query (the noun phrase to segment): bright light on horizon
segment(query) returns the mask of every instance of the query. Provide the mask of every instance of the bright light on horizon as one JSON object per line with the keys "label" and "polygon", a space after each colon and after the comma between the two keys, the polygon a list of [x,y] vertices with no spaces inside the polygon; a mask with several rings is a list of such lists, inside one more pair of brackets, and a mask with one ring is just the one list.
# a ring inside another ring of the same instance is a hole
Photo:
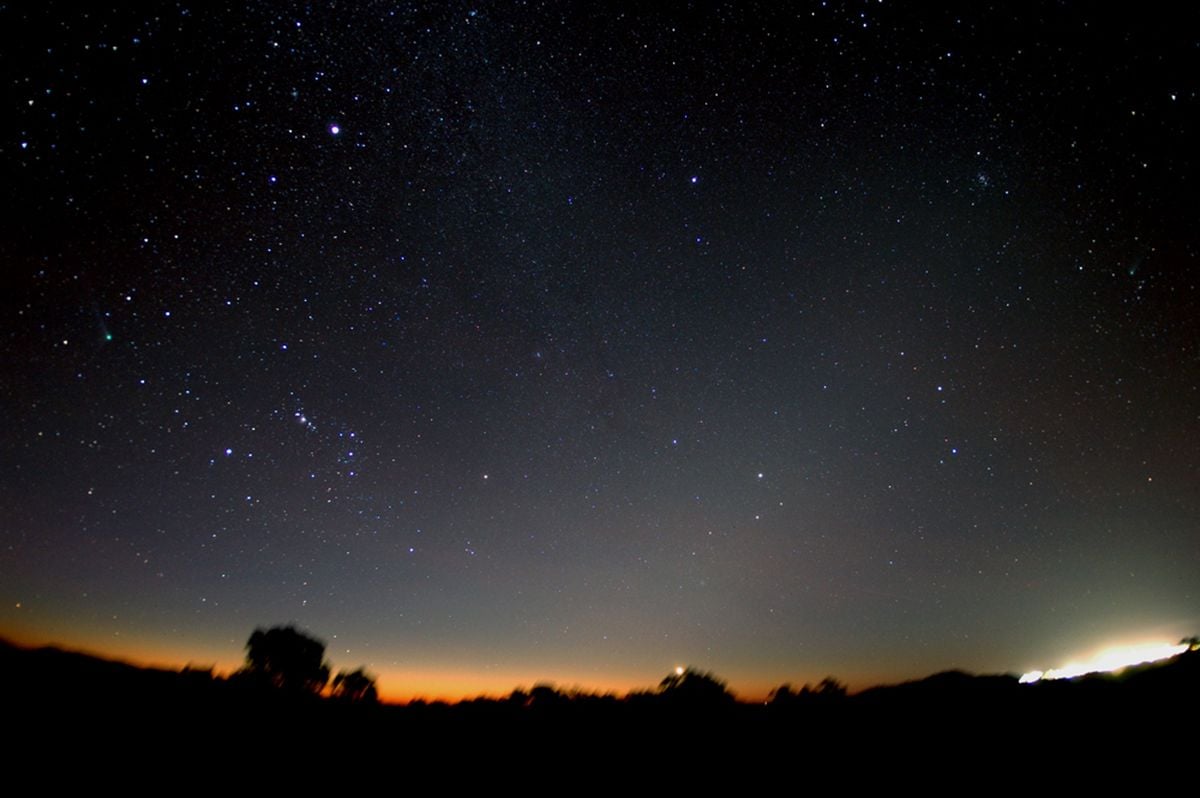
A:
{"label": "bright light on horizon", "polygon": [[1186,644],[1146,643],[1142,644],[1112,647],[1099,652],[1087,660],[1069,663],[1061,667],[1044,671],[1035,670],[1026,673],[1020,677],[1020,683],[1032,683],[1042,680],[1067,679],[1093,673],[1118,671],[1128,667],[1169,658],[1184,652],[1190,647]]}

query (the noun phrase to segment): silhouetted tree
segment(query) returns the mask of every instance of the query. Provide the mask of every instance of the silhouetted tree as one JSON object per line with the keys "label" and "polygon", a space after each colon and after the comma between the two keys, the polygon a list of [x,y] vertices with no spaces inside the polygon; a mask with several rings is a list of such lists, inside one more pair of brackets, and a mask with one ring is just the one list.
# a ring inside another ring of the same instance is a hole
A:
{"label": "silhouetted tree", "polygon": [[[831,676],[826,676],[817,686],[812,692],[816,696],[826,700],[837,700],[845,697],[847,692],[846,687]],[[809,690],[806,684],[805,691]]]}
{"label": "silhouetted tree", "polygon": [[563,706],[571,700],[556,689],[552,684],[538,684],[533,687],[530,693],[529,706],[540,709],[550,709]]}
{"label": "silhouetted tree", "polygon": [[790,684],[784,684],[772,691],[767,699],[774,706],[788,706],[807,705],[831,703],[845,698],[847,692],[846,687],[830,675],[815,686],[806,683],[799,691],[794,690]]}
{"label": "silhouetted tree", "polygon": [[374,678],[367,673],[363,667],[353,671],[341,671],[332,679],[332,695],[337,699],[354,702],[365,703],[378,703],[378,696]]}
{"label": "silhouetted tree", "polygon": [[689,668],[672,672],[659,683],[659,694],[670,700],[694,704],[713,704],[734,703],[734,696],[728,690],[725,682],[719,679],[712,674]]}
{"label": "silhouetted tree", "polygon": [[329,679],[330,668],[324,660],[325,644],[299,631],[292,625],[274,627],[266,630],[256,629],[249,639],[247,645],[246,663],[242,671],[252,677],[258,678],[278,688],[316,694],[321,693]]}
{"label": "silhouetted tree", "polygon": [[785,706],[794,703],[798,695],[793,689],[790,683],[786,683],[774,689],[768,694],[768,703],[777,706]]}

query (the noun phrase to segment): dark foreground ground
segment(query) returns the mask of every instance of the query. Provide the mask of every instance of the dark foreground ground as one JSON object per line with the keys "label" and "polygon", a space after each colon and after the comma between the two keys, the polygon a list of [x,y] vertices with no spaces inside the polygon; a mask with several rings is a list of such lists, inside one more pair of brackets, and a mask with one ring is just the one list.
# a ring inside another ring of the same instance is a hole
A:
{"label": "dark foreground ground", "polygon": [[35,773],[43,780],[136,785],[176,783],[253,774],[256,780],[300,782],[333,778],[344,786],[366,776],[396,778],[415,772],[446,784],[489,777],[507,783],[549,783],[569,772],[578,785],[641,778],[653,770],[658,786],[677,778],[694,786],[735,777],[764,791],[777,778],[813,777],[826,786],[937,782],[972,794],[997,785],[1072,788],[1145,774],[1171,791],[1188,790],[1200,757],[1200,651],[1114,675],[1021,686],[1010,676],[973,676],[952,671],[903,685],[877,688],[849,696],[810,696],[769,704],[743,704],[719,695],[685,695],[651,692],[626,698],[564,695],[549,689],[457,704],[361,705],[287,694],[198,672],[149,670],[52,649],[29,650],[0,646],[6,774]]}

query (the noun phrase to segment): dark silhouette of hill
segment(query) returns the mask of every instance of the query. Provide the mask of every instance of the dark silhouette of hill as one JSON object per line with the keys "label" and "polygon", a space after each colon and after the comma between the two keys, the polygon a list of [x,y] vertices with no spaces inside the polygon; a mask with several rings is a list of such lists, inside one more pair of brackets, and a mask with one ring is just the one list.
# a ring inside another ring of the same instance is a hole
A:
{"label": "dark silhouette of hill", "polygon": [[1164,662],[1071,680],[1022,685],[1011,675],[974,676],[957,670],[848,695],[832,680],[822,688],[779,691],[766,703],[739,702],[715,676],[692,671],[664,679],[660,687],[623,696],[567,693],[545,684],[501,698],[385,705],[321,697],[310,691],[274,689],[260,681],[221,677],[207,670],[142,668],[54,648],[26,649],[0,641],[0,667],[5,687],[1,711],[10,729],[20,729],[16,754],[89,751],[101,757],[135,749],[171,760],[219,750],[221,766],[290,756],[341,741],[351,741],[355,757],[368,761],[404,750],[408,756],[439,758],[457,751],[499,762],[532,754],[559,757],[602,751],[614,761],[642,756],[691,757],[701,770],[798,755],[826,764],[868,760],[905,763],[954,760],[982,765],[1034,749],[1087,757],[1119,738],[1121,757],[1170,764],[1187,739],[1169,732],[1164,724],[1193,712],[1200,694],[1200,652],[1189,652]]}

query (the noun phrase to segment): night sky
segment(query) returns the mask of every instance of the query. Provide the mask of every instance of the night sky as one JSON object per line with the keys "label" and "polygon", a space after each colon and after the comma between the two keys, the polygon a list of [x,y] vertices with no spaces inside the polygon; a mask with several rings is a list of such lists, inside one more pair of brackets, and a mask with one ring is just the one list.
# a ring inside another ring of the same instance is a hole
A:
{"label": "night sky", "polygon": [[149,662],[237,667],[253,628],[292,621],[325,641],[334,667],[369,666],[386,696],[501,693],[542,680],[602,690],[654,685],[677,664],[712,670],[745,697],[832,674],[856,688],[955,668],[1015,673],[1116,641],[1171,640],[1200,630],[1200,313],[1197,161],[1200,10],[1194,4],[1141,4],[1106,13],[1094,2],[955,4],[880,2],[675,4],[527,3],[122,3],[120,9],[54,1],[0,6],[3,192],[0,405],[0,635]]}

